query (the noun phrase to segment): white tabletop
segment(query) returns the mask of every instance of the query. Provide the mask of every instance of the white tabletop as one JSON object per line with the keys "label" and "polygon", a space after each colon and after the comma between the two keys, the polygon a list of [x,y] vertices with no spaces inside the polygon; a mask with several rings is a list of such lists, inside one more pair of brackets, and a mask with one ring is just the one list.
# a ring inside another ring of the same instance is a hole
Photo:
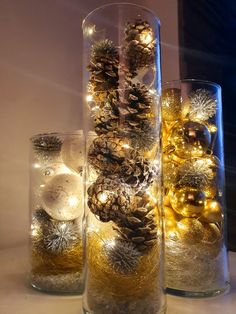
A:
{"label": "white tabletop", "polygon": [[[5,314],[82,314],[81,307],[81,298],[77,297],[53,296],[38,292],[28,286],[26,282],[27,260],[26,247],[18,247],[2,250],[0,252],[0,313]],[[228,295],[220,296],[214,298],[202,299],[191,299],[167,296],[168,307],[167,314],[236,314],[236,253],[230,252],[231,280],[231,290]]]}

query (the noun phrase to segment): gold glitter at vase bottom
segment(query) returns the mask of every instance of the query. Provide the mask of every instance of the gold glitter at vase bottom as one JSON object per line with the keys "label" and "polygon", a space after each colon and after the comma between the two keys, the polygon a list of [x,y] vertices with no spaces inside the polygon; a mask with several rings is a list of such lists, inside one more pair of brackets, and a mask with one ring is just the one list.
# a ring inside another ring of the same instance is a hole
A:
{"label": "gold glitter at vase bottom", "polygon": [[224,287],[227,277],[227,273],[222,277],[222,269],[224,269],[224,263],[227,263],[226,257],[226,250],[222,243],[222,247],[208,244],[200,243],[194,245],[190,245],[174,239],[168,238],[165,243],[166,245],[166,284],[168,288],[192,292],[219,290],[223,285]]}
{"label": "gold glitter at vase bottom", "polygon": [[140,261],[134,271],[124,274],[121,273],[115,269],[109,264],[106,254],[104,254],[104,243],[99,235],[95,234],[89,238],[88,271],[88,279],[86,288],[87,292],[87,304],[83,304],[88,313],[105,314],[103,313],[116,314],[151,314],[164,313],[162,307],[160,294],[162,293],[159,282],[160,275],[160,259],[158,247],[155,247],[147,254],[140,257]]}
{"label": "gold glitter at vase bottom", "polygon": [[82,243],[66,250],[62,253],[54,254],[38,248],[33,248],[31,256],[32,266],[30,277],[30,281],[31,285],[39,290],[47,292],[55,293],[70,294],[81,294],[83,289],[83,282],[82,278],[83,274],[83,264]]}
{"label": "gold glitter at vase bottom", "polygon": [[82,292],[83,283],[80,272],[74,272],[76,273],[72,273],[53,275],[48,275],[36,274],[32,273],[30,277],[31,279],[31,285],[35,288],[39,290],[45,291],[47,292],[67,294],[69,293],[74,294],[81,294]]}

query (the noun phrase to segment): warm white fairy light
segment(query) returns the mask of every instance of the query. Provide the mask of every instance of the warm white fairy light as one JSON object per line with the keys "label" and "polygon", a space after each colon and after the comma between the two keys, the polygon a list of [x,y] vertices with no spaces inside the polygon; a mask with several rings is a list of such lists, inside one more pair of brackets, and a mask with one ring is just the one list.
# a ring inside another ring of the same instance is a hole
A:
{"label": "warm white fairy light", "polygon": [[88,102],[92,102],[93,100],[93,96],[90,94],[89,93],[86,97],[86,101]]}
{"label": "warm white fairy light", "polygon": [[108,194],[105,192],[103,192],[98,195],[98,199],[101,203],[105,204],[106,203],[108,198]]}
{"label": "warm white fairy light", "polygon": [[40,168],[40,164],[36,163],[32,166],[37,169],[38,168]]}
{"label": "warm white fairy light", "polygon": [[69,196],[68,203],[70,206],[76,206],[78,203],[78,198],[74,196],[71,196],[70,198]]}
{"label": "warm white fairy light", "polygon": [[123,148],[129,149],[130,147],[130,145],[128,144],[123,144],[123,146],[122,144]]}
{"label": "warm white fairy light", "polygon": [[151,43],[153,41],[153,37],[151,32],[149,31],[143,31],[140,35],[140,39],[142,43],[147,45]]}
{"label": "warm white fairy light", "polygon": [[88,37],[93,35],[95,32],[95,25],[87,27],[84,29],[84,35]]}

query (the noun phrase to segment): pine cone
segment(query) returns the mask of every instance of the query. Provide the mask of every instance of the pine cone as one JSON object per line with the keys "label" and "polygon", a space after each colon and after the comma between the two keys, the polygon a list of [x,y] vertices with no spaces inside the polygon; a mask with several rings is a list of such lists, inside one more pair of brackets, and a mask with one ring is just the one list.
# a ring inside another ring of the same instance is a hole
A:
{"label": "pine cone", "polygon": [[101,92],[104,97],[107,95],[103,93],[110,90],[117,89],[119,76],[118,75],[119,58],[117,49],[111,40],[105,39],[107,40],[102,40],[96,43],[92,46],[91,53],[91,59],[90,63],[87,68],[91,74],[89,82],[91,92],[97,94],[97,97]]}
{"label": "pine cone", "polygon": [[119,234],[121,238],[125,241],[130,241],[134,244],[138,251],[143,252],[147,251],[152,248],[155,244],[157,240],[157,227],[155,222],[155,218],[151,208],[139,207],[137,209],[131,212],[127,215],[124,215],[117,220],[116,223],[118,227],[113,227]]}
{"label": "pine cone", "polygon": [[144,158],[140,155],[135,152],[133,152],[130,157],[129,159],[125,159],[121,166],[121,170],[120,175],[122,181],[128,184],[138,192],[146,188],[152,183],[154,179],[157,174],[157,167],[154,166],[148,159]]}
{"label": "pine cone", "polygon": [[123,183],[115,176],[105,177],[101,175],[97,178],[96,182],[91,185],[88,190],[88,205],[90,209],[93,214],[98,216],[101,221],[105,222],[117,220],[120,215],[122,214],[126,215],[129,211],[131,199],[131,189],[127,185]]}
{"label": "pine cone", "polygon": [[126,37],[125,38],[126,44],[124,49],[125,57],[125,63],[128,71],[127,72],[128,76],[132,78],[137,75],[137,70],[142,68],[149,67],[154,64],[155,52],[155,45],[156,47],[155,37],[151,28],[148,22],[138,19],[133,23],[128,22],[126,28],[125,33]]}
{"label": "pine cone", "polygon": [[95,131],[98,135],[104,134],[113,131],[113,132],[118,130],[119,122],[119,111],[116,105],[114,105],[114,99],[117,99],[118,95],[118,93],[114,91],[113,93],[109,93],[105,102],[104,106],[102,106],[97,110],[95,111],[93,116]]}
{"label": "pine cone", "polygon": [[155,126],[155,122],[148,120],[144,120],[137,123],[135,127],[130,125],[131,124],[126,123],[125,127],[123,127],[122,132],[120,129],[120,135],[127,139],[127,140],[131,142],[131,146],[140,151],[149,151],[153,148],[156,143],[157,145],[157,131]]}
{"label": "pine cone", "polygon": [[115,136],[111,133],[107,133],[99,136],[100,137],[95,138],[89,149],[88,154],[88,161],[96,170],[104,172],[105,174],[109,174],[116,173],[120,172],[120,167],[123,162],[125,158],[127,158],[129,153],[126,147],[127,143],[121,138]]}
{"label": "pine cone", "polygon": [[153,99],[145,85],[142,85],[139,83],[135,84],[126,84],[125,88],[120,93],[119,100],[115,99],[113,100],[119,109],[121,117],[124,121],[132,126],[136,127],[137,123],[142,120],[151,119],[149,118],[154,118]]}

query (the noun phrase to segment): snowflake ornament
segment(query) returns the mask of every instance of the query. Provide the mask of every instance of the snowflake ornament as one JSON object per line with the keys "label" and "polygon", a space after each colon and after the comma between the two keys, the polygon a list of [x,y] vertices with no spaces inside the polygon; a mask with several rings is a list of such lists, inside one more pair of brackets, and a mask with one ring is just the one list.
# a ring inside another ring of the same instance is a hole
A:
{"label": "snowflake ornament", "polygon": [[205,121],[212,117],[216,114],[216,109],[217,101],[215,97],[212,93],[205,89],[198,89],[190,95],[190,99],[189,116],[190,120],[195,121]]}

